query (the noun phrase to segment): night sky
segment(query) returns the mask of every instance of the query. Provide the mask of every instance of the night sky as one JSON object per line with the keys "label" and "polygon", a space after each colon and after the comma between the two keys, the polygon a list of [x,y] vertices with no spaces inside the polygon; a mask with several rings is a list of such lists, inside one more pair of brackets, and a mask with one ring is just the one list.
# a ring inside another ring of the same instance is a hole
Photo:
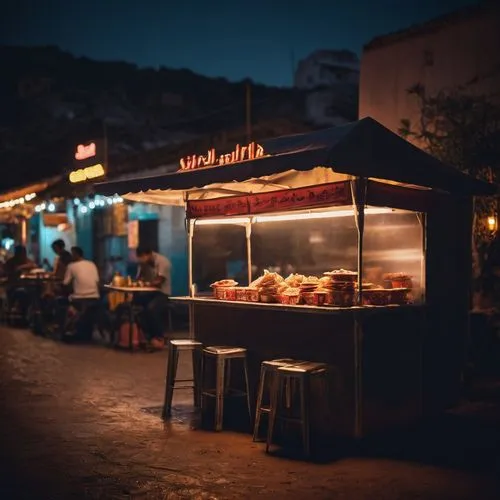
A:
{"label": "night sky", "polygon": [[231,1],[227,0],[129,0],[12,0],[9,7],[3,9],[1,35],[7,44],[26,45],[56,45],[75,54],[101,60],[125,60],[143,66],[186,68],[208,76],[222,76],[232,80],[240,80],[248,76],[257,82],[275,85],[290,85],[292,81],[292,61],[302,58],[315,49],[350,49],[360,53],[362,46],[375,36],[395,31],[477,2],[472,0],[346,0],[342,2],[331,0],[284,1],[278,0]]}

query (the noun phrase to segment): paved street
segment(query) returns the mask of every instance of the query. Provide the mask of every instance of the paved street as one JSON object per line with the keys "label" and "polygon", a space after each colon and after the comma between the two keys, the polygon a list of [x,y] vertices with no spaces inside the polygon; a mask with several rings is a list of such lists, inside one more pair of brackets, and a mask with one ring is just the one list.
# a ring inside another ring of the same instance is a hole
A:
{"label": "paved street", "polygon": [[[497,398],[469,402],[461,409],[428,426],[385,443],[378,443],[338,460],[316,464],[264,455],[263,445],[252,443],[250,436],[233,432],[213,433],[193,428],[189,394],[176,394],[174,420],[166,426],[159,417],[158,408],[162,403],[165,353],[131,354],[96,346],[71,346],[36,337],[26,331],[1,328],[0,333],[0,406],[2,473],[0,497],[7,499],[33,498],[40,499],[78,498],[225,499],[237,498],[348,499],[499,499],[495,476],[500,472],[500,404]],[[189,364],[183,363],[180,369],[185,372]]]}

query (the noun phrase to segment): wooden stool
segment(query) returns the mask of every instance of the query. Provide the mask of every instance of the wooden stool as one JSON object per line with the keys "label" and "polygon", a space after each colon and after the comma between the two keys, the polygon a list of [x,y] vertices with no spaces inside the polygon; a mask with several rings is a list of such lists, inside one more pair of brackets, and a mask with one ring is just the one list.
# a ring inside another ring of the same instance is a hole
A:
{"label": "wooden stool", "polygon": [[[167,366],[165,394],[162,416],[163,419],[168,418],[171,414],[172,401],[174,389],[193,389],[194,404],[197,408],[201,406],[200,378],[201,370],[201,357],[202,343],[194,340],[187,339],[169,340],[169,348]],[[193,379],[176,380],[179,356],[179,351],[191,351],[192,355],[192,359]],[[176,383],[189,383],[189,385],[176,386]]]}
{"label": "wooden stool", "polygon": [[290,358],[283,358],[266,361],[262,361],[261,366],[259,384],[257,397],[255,418],[253,434],[253,441],[257,441],[260,427],[260,423],[262,414],[270,412],[270,405],[263,406],[264,391],[270,387],[271,378],[276,376],[276,370],[281,367],[291,364],[297,364],[299,362]]}
{"label": "wooden stool", "polygon": [[[202,396],[202,408],[203,406],[203,397],[215,397],[215,431],[221,431],[223,424],[223,415],[224,397],[231,396],[241,396],[246,397],[249,415],[251,420],[248,373],[246,353],[246,349],[239,347],[212,346],[203,348],[202,369],[202,379],[203,383]],[[230,368],[232,359],[237,359],[242,360],[245,380],[245,390],[238,390],[230,387]],[[213,358],[216,362],[216,378],[215,389],[205,389],[205,377],[204,371],[207,358]]]}
{"label": "wooden stool", "polygon": [[[269,416],[269,421],[266,445],[266,453],[269,452],[269,448],[272,443],[275,424],[277,418],[281,420],[297,422],[301,425],[304,453],[308,458],[310,454],[310,423],[309,419],[310,405],[310,397],[309,393],[311,377],[320,375],[322,376],[326,375],[327,369],[327,365],[322,363],[308,362],[300,362],[299,364],[282,366],[276,369],[276,376],[273,381],[271,388],[271,398]],[[300,401],[300,418],[286,417],[280,413],[285,385],[290,386],[290,382],[297,382],[298,386]]]}

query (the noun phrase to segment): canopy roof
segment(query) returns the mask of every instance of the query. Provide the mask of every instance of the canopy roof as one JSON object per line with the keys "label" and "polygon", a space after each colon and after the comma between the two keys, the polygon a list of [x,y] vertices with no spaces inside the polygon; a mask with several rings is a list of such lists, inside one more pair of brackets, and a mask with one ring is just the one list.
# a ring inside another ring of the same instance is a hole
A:
{"label": "canopy roof", "polygon": [[352,123],[311,133],[288,136],[260,142],[266,152],[264,157],[231,164],[170,173],[164,175],[95,184],[100,193],[110,195],[117,193],[131,200],[163,204],[182,205],[188,195],[190,200],[221,197],[242,193],[254,193],[340,181],[356,176],[382,180],[387,182],[443,191],[454,194],[469,195],[490,195],[496,193],[496,186],[473,178],[441,162],[392,132],[370,117]]}

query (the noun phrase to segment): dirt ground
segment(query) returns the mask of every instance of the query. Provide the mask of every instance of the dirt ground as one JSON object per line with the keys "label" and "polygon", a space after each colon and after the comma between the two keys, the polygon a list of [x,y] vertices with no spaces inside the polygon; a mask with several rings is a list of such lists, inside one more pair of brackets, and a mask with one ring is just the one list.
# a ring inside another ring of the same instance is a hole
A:
{"label": "dirt ground", "polygon": [[[7,499],[125,498],[178,499],[286,498],[291,499],[499,499],[498,482],[500,475],[500,384],[494,384],[477,400],[470,400],[460,408],[432,422],[396,436],[342,451],[340,458],[319,464],[264,454],[263,444],[252,442],[250,435],[226,431],[218,434],[197,428],[188,393],[177,392],[174,398],[175,411],[172,421],[165,425],[158,416],[163,394],[166,353],[153,354],[117,352],[101,346],[67,345],[34,336],[27,331],[2,328],[0,332],[0,376],[1,474],[0,497]],[[181,371],[187,372],[190,365],[181,362]]]}

